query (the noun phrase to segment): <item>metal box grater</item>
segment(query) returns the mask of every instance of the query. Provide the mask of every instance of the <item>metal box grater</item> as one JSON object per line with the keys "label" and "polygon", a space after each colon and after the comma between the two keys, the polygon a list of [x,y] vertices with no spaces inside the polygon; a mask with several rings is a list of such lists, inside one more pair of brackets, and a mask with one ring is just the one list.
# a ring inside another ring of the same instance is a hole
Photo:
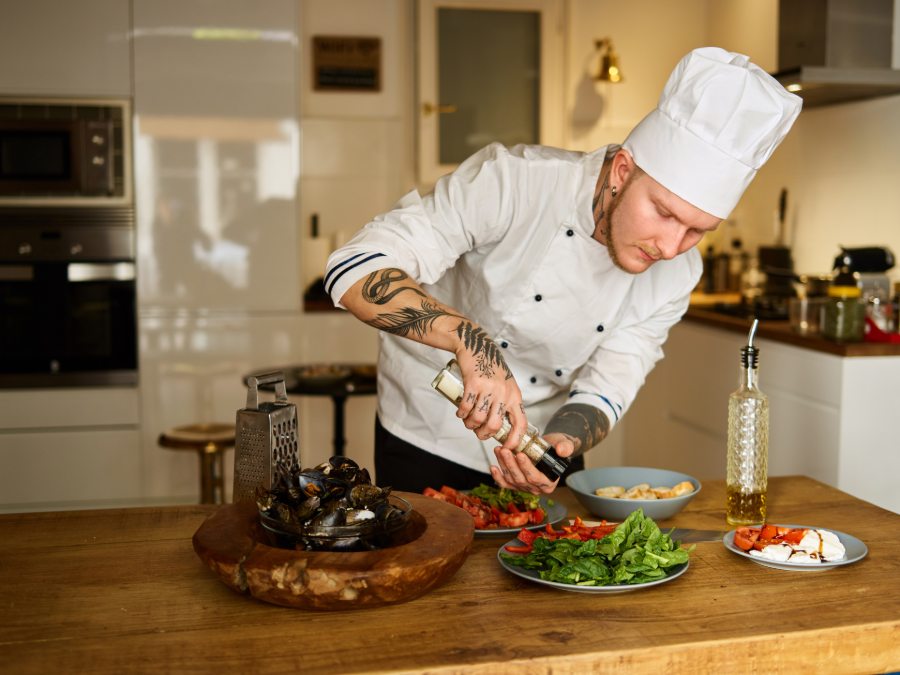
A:
{"label": "metal box grater", "polygon": [[[233,503],[248,500],[255,500],[258,488],[270,489],[277,481],[278,473],[299,470],[298,418],[296,405],[288,402],[283,373],[275,372],[247,378],[248,393],[246,407],[236,412],[233,496]],[[259,385],[275,384],[275,401],[258,402]]]}

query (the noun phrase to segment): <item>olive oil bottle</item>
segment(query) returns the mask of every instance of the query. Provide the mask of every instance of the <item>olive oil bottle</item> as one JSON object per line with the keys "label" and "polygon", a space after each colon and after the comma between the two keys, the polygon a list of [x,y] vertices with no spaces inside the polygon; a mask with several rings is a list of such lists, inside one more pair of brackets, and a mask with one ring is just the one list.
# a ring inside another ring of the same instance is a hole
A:
{"label": "olive oil bottle", "polygon": [[768,399],[758,386],[759,349],[752,344],[759,320],[754,320],[749,334],[748,343],[741,351],[740,387],[730,395],[728,407],[727,467],[726,472],[726,519],[729,524],[737,526],[764,524],[766,517],[768,454],[769,413]]}

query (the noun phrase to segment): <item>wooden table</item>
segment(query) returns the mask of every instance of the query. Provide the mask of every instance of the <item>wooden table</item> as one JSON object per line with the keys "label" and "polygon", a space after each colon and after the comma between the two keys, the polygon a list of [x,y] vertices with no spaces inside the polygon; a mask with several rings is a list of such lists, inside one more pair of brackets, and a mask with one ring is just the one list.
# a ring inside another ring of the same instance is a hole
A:
{"label": "wooden table", "polygon": [[[0,515],[0,672],[121,674],[130,672],[239,673],[480,672],[552,673],[600,672],[883,672],[900,669],[900,517],[805,477],[772,478],[770,492],[773,521],[818,525],[854,534],[868,544],[870,554],[860,563],[818,572],[793,573],[758,566],[724,549],[718,533],[697,544],[687,573],[670,583],[636,592],[604,596],[562,592],[520,579],[499,567],[494,554],[507,537],[477,538],[469,558],[449,583],[409,603],[362,610],[325,612],[280,608],[232,592],[206,569],[191,549],[191,536],[216,506],[199,506]],[[663,525],[725,532],[723,482],[708,481],[686,510]],[[565,490],[559,492],[571,515],[582,512]]]}

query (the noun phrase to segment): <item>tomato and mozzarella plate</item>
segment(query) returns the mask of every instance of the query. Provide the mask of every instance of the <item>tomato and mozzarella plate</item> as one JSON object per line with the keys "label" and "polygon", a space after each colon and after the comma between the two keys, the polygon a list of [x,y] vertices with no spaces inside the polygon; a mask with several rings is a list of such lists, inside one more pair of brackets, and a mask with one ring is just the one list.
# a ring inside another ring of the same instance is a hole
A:
{"label": "tomato and mozzarella plate", "polygon": [[790,528],[766,524],[760,528],[742,527],[735,530],[734,541],[735,546],[751,555],[778,562],[813,563],[829,562],[843,559],[845,555],[845,548],[835,533],[826,530],[805,528]]}

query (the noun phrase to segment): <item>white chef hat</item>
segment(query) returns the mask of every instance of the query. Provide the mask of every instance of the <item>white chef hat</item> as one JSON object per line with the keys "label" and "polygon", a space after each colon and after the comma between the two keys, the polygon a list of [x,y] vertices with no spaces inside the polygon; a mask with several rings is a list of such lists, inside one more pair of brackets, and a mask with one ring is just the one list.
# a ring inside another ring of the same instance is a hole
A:
{"label": "white chef hat", "polygon": [[768,159],[787,133],[800,111],[803,102],[746,57],[713,46],[694,50],[682,58],[670,76],[656,107],[635,127],[623,144],[639,167],[663,186],[698,208],[720,218],[727,218],[758,170]]}

